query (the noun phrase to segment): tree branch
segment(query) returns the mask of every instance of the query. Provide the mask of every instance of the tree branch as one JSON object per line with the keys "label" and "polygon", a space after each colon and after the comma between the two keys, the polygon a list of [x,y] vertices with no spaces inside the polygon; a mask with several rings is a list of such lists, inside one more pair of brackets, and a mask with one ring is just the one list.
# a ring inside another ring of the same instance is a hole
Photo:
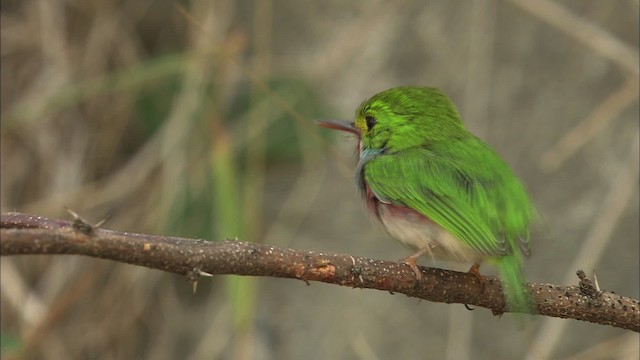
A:
{"label": "tree branch", "polygon": [[[489,309],[496,315],[507,312],[500,282],[496,277],[486,276],[484,291],[474,274],[422,267],[423,279],[416,284],[414,272],[404,264],[352,256],[273,247],[268,245],[235,241],[210,241],[109,231],[89,224],[78,217],[72,222],[17,213],[4,213],[0,220],[0,255],[47,254],[69,254],[89,256],[153,268],[187,276],[195,285],[199,275],[224,274],[293,278],[305,281],[318,281],[352,287],[382,290],[436,302],[468,304]],[[638,300],[600,290],[579,271],[580,282],[578,286],[564,286],[542,283],[528,284],[538,315],[569,318],[622,328],[640,332],[640,309]]]}

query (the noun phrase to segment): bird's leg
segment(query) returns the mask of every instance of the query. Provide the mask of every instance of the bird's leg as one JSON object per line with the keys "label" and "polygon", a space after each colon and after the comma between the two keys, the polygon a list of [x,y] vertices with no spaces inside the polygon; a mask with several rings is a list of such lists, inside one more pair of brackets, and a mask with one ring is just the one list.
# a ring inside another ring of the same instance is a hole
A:
{"label": "bird's leg", "polygon": [[418,250],[418,251],[404,258],[399,261],[410,267],[416,275],[416,282],[420,281],[422,277],[422,273],[417,265],[417,259],[425,254],[431,250],[431,246],[427,246]]}
{"label": "bird's leg", "polygon": [[474,275],[478,280],[481,285],[482,288],[481,293],[484,292],[485,286],[485,280],[483,276],[480,272],[479,270],[480,264],[478,263],[474,263],[471,267],[468,272]]}

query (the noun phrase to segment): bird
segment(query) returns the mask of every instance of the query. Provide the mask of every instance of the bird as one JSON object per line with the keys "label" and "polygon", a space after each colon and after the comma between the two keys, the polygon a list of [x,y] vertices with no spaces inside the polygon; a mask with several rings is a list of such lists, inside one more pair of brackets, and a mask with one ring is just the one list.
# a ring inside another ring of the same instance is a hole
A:
{"label": "bird", "polygon": [[439,89],[421,86],[402,86],[385,90],[360,103],[353,121],[333,120],[318,121],[319,126],[353,133],[357,138],[357,163],[355,167],[355,185],[371,216],[390,236],[411,249],[413,253],[400,261],[412,269],[418,282],[423,277],[416,260],[424,255],[439,260],[462,262],[472,264],[468,271],[476,276],[484,292],[484,278],[479,271],[480,263],[493,264],[497,268],[503,287],[507,307],[510,311],[531,312],[531,296],[526,290],[526,278],[524,274],[524,258],[530,256],[530,240],[529,231],[534,213],[533,205],[523,184],[503,159],[490,146],[467,130],[452,100]]}

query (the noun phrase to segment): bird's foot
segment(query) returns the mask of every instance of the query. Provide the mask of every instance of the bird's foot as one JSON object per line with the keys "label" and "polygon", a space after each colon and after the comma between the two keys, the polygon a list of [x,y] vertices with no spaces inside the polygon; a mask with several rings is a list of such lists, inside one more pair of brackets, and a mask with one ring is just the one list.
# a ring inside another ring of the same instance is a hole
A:
{"label": "bird's foot", "polygon": [[399,261],[402,263],[410,267],[411,269],[415,274],[416,278],[416,282],[418,283],[421,281],[422,277],[422,273],[418,267],[416,259],[410,256]]}
{"label": "bird's foot", "polygon": [[416,286],[419,285],[422,278],[422,273],[417,264],[417,259],[426,253],[430,248],[423,248],[411,255],[399,261],[410,267],[415,274],[416,278]]}
{"label": "bird's foot", "polygon": [[468,272],[475,276],[478,280],[481,286],[481,293],[483,293],[485,289],[485,280],[483,276],[480,272],[479,270],[480,264],[478,263],[474,263],[471,267]]}

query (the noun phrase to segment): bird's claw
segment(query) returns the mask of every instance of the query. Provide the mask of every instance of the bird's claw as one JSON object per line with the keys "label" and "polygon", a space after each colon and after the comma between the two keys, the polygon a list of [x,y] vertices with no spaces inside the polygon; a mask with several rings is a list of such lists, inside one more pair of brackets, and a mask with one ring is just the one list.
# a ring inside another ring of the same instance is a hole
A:
{"label": "bird's claw", "polygon": [[481,286],[481,293],[483,293],[485,289],[485,280],[483,276],[480,272],[479,270],[480,264],[478,263],[474,263],[471,267],[468,272],[475,276],[478,280]]}

